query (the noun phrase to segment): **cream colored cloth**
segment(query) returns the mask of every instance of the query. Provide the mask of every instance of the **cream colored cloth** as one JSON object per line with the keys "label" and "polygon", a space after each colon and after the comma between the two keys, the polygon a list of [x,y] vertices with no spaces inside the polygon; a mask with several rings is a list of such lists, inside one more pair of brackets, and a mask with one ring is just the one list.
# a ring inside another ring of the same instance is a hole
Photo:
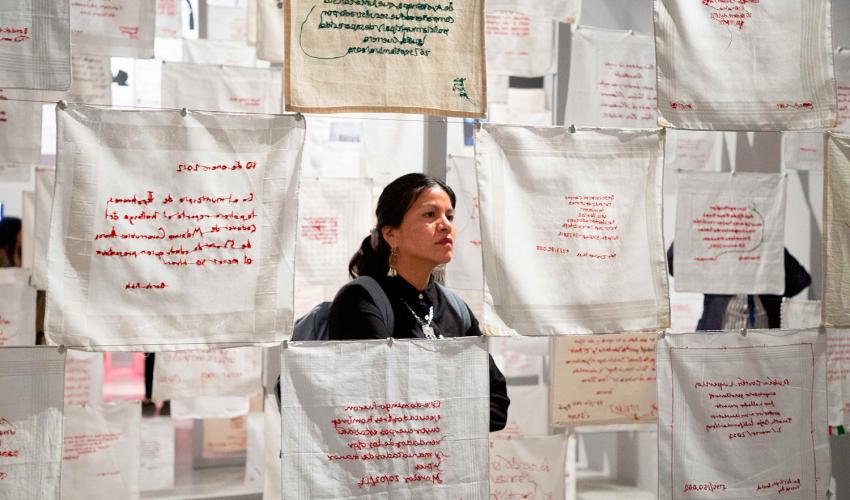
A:
{"label": "cream colored cloth", "polygon": [[624,424],[655,423],[657,415],[655,352],[656,332],[594,336],[577,336],[555,339],[552,361],[552,403],[550,407],[553,427]]}
{"label": "cream colored cloth", "polygon": [[38,167],[35,174],[35,211],[34,230],[33,263],[31,284],[38,289],[47,290],[47,253],[50,230],[50,224],[55,178],[55,170],[51,168],[44,168]]}
{"label": "cream colored cloth", "polygon": [[724,149],[724,132],[667,129],[665,145],[665,167],[666,171],[681,170],[694,170],[721,171]]}
{"label": "cream colored cloth", "polygon": [[838,117],[837,127],[842,130],[850,131],[850,50],[846,49],[834,53],[835,72],[837,87]]}
{"label": "cream colored cloth", "polygon": [[297,211],[298,161],[304,138],[304,122],[293,116],[220,114],[202,112],[109,110],[77,104],[58,110],[59,149],[48,258],[48,299],[45,329],[49,342],[93,350],[129,350],[160,351],[201,348],[206,344],[273,344],[289,336],[293,318],[293,273]]}
{"label": "cream colored cloth", "polygon": [[[510,403],[510,408],[506,425],[503,430],[491,434],[491,438],[511,438],[525,436],[541,436],[549,433],[549,413],[541,410],[549,407],[549,393],[551,388],[547,385],[538,384],[536,385],[507,385],[507,392]],[[496,360],[497,365],[501,370],[505,366]]]}
{"label": "cream colored cloth", "polygon": [[783,294],[785,286],[784,261],[784,236],[787,176],[780,174],[701,172],[679,172],[674,255],[675,286],[677,291],[719,294]]}
{"label": "cream colored cloth", "polygon": [[453,156],[448,159],[446,179],[448,184],[453,190],[457,198],[454,222],[456,234],[452,259],[446,266],[445,284],[453,290],[477,297],[476,301],[479,305],[483,304],[483,272],[479,208],[478,203],[478,187],[476,177],[474,158]]}
{"label": "cream colored cloth", "polygon": [[111,61],[109,57],[91,56],[81,56],[73,55],[72,60],[72,69],[73,81],[70,89],[63,98],[70,102],[101,105],[107,106],[112,104],[112,82]]}
{"label": "cream colored cloth", "polygon": [[485,54],[484,49],[484,0],[457,2],[404,3],[382,2],[372,5],[326,3],[319,0],[288,0],[284,6],[286,59],[285,94],[286,109],[291,111],[328,113],[352,111],[421,113],[463,117],[483,117],[486,110]]}
{"label": "cream colored cloth", "polygon": [[109,57],[129,57],[143,59],[154,58],[154,47],[156,4],[154,0],[141,1],[137,0],[99,0],[95,1],[70,1],[71,39],[73,54],[78,55]]}
{"label": "cream colored cloth", "polygon": [[488,492],[487,459],[489,415],[488,358],[482,338],[464,337],[434,341],[422,340],[315,342],[295,342],[283,347],[281,356],[282,478],[284,499],[325,498],[417,499],[422,498],[485,498]]}
{"label": "cream colored cloth", "polygon": [[845,430],[850,429],[850,329],[827,328],[827,370],[826,375],[829,394],[828,400],[829,426],[844,426]]}
{"label": "cream colored cloth", "polygon": [[155,25],[157,38],[182,38],[183,31],[182,18],[182,5],[184,3],[179,0],[156,0]]}
{"label": "cream colored cloth", "polygon": [[658,422],[659,481],[658,500],[691,499],[697,497],[743,500],[786,497],[826,500],[830,474],[829,442],[827,434],[826,335],[812,330],[749,330],[745,336],[737,332],[668,335],[659,340],[657,349],[659,417]]}
{"label": "cream colored cloth", "polygon": [[632,32],[604,30],[582,26],[575,30],[572,39],[572,53],[570,61],[569,83],[565,117],[565,123],[582,126],[638,128],[655,127],[657,122],[655,47],[651,36]]}
{"label": "cream colored cloth", "polygon": [[241,42],[233,42],[205,39],[183,39],[182,44],[182,62],[186,63],[233,66],[253,67],[257,65],[256,48]]}
{"label": "cream colored cloth", "polygon": [[208,4],[206,10],[207,31],[209,39],[244,43],[248,43],[248,38],[247,9],[244,2],[223,2],[219,2],[216,4]]}
{"label": "cream colored cloth", "polygon": [[280,88],[282,77],[281,71],[274,69],[208,65],[163,62],[162,67],[162,103],[165,108],[185,108],[210,111],[278,114],[282,112]]}
{"label": "cream colored cloth", "polygon": [[655,0],[655,33],[658,67],[658,99],[661,122],[678,128],[724,130],[786,130],[832,127],[836,119],[835,81],[833,71],[829,0],[786,1],[782,2],[707,0]]}
{"label": "cream colored cloth", "polygon": [[567,459],[568,437],[565,433],[551,436],[529,437],[506,439],[491,439],[489,452],[490,460],[490,499],[566,499],[564,475]]}
{"label": "cream colored cloth", "polygon": [[95,498],[120,498],[130,500],[139,499],[139,485],[141,408],[138,401],[124,401],[98,405],[74,406],[65,407],[62,476],[62,500],[89,500]]}
{"label": "cream colored cloth", "polygon": [[850,135],[830,133],[827,142],[827,161],[825,169],[823,238],[822,239],[824,270],[823,315],[824,325],[846,327],[850,326],[850,199],[846,196],[850,189]]}
{"label": "cream colored cloth", "polygon": [[15,88],[49,90],[67,90],[71,84],[70,61],[70,31],[69,0],[5,0],[0,15],[0,26],[4,30],[0,35],[0,88]]}
{"label": "cream colored cloth", "polygon": [[485,307],[481,330],[494,335],[553,335],[616,332],[669,327],[669,305],[667,297],[667,276],[661,230],[661,179],[663,139],[659,130],[580,130],[572,134],[567,128],[484,125],[475,138],[485,284]]}
{"label": "cream colored cloth", "polygon": [[152,399],[162,401],[174,399],[188,399],[209,396],[250,396],[260,390],[260,378],[262,362],[262,354],[260,348],[250,347],[197,351],[163,352],[157,354],[154,365]]}
{"label": "cream colored cloth", "polygon": [[0,349],[0,432],[2,436],[0,443],[0,483],[0,500],[60,500],[60,470],[62,462],[63,379],[64,357],[55,347],[17,347]]}
{"label": "cream colored cloth", "polygon": [[264,461],[263,480],[263,500],[280,500],[282,487],[281,423],[281,414],[278,402],[273,394],[267,394],[265,398],[264,411],[264,446],[263,457]]}
{"label": "cream colored cloth", "polygon": [[174,424],[170,417],[142,418],[140,430],[141,437],[140,444],[140,491],[151,491],[175,488],[175,463],[176,459],[175,448],[175,429]]}

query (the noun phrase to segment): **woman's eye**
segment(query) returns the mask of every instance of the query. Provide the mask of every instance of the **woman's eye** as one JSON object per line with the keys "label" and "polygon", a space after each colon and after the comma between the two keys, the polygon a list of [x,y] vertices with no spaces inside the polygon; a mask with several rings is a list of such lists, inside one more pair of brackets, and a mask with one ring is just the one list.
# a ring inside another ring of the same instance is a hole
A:
{"label": "woman's eye", "polygon": [[453,221],[455,217],[454,214],[447,214],[447,218],[449,221]]}
{"label": "woman's eye", "polygon": [[429,218],[434,216],[434,212],[433,211],[429,211],[424,214],[425,217],[429,217]]}

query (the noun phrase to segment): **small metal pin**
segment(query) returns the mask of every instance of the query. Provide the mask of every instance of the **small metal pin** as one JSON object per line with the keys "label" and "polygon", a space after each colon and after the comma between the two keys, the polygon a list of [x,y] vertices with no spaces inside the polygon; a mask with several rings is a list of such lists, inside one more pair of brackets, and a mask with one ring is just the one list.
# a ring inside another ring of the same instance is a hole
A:
{"label": "small metal pin", "polygon": [[57,105],[59,108],[60,109],[65,110],[67,106],[67,102],[64,100],[59,100],[58,102],[57,100]]}
{"label": "small metal pin", "polygon": [[476,119],[474,122],[474,129],[476,132],[481,130],[482,126],[482,125],[481,121]]}
{"label": "small metal pin", "polygon": [[568,128],[569,133],[574,134],[576,133],[576,128],[574,124],[571,124]]}
{"label": "small metal pin", "polygon": [[299,112],[295,114],[295,119],[296,121],[300,121],[303,120],[304,117],[303,117],[302,113]]}
{"label": "small metal pin", "polygon": [[284,340],[282,344],[282,348],[284,349],[288,349],[289,347],[289,340]]}
{"label": "small metal pin", "polygon": [[180,112],[181,116],[186,117],[188,114],[188,109],[185,107],[184,107],[180,109]]}
{"label": "small metal pin", "polygon": [[741,330],[741,336],[746,337],[747,335],[747,328],[745,327],[744,326]]}
{"label": "small metal pin", "polygon": [[394,342],[394,338],[392,337],[388,337],[387,340],[389,346],[393,346]]}
{"label": "small metal pin", "polygon": [[67,349],[65,345],[59,345],[58,348],[58,353],[61,354],[65,354],[67,351]]}

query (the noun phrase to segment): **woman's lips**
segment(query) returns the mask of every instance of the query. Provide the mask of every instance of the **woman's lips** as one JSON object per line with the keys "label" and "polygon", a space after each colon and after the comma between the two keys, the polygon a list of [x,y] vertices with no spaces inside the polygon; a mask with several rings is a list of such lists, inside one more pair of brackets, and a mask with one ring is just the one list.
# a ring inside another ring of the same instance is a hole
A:
{"label": "woman's lips", "polygon": [[450,238],[445,238],[441,240],[436,244],[445,245],[452,245],[453,247],[453,240]]}

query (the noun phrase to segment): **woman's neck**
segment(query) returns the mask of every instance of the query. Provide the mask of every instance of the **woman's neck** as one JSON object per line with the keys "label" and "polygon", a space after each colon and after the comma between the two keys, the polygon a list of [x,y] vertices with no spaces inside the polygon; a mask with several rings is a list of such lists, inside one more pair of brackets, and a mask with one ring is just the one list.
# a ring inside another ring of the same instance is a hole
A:
{"label": "woman's neck", "polygon": [[433,268],[429,266],[420,265],[418,266],[411,263],[405,263],[400,261],[397,265],[396,270],[399,275],[418,290],[422,291],[428,286]]}

